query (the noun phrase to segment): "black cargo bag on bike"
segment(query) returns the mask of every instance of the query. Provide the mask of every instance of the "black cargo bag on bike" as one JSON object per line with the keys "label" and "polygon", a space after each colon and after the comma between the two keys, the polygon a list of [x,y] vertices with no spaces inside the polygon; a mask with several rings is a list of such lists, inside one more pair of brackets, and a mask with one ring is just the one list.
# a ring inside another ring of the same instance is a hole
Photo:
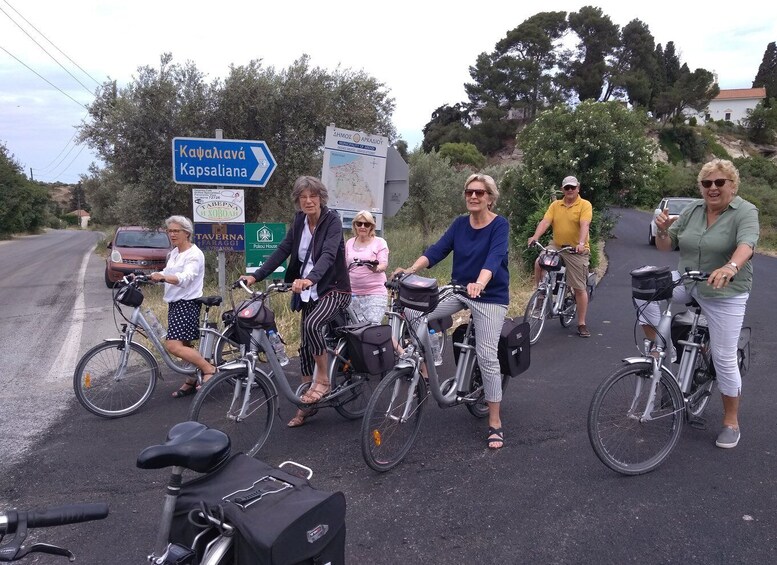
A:
{"label": "black cargo bag on bike", "polygon": [[120,288],[116,293],[115,298],[120,304],[131,307],[137,307],[141,305],[144,299],[144,296],[140,290],[133,285],[128,284]]}
{"label": "black cargo bag on bike", "polygon": [[516,377],[528,369],[530,365],[530,327],[528,322],[524,322],[522,318],[505,318],[498,344],[498,356],[501,374]]}
{"label": "black cargo bag on bike", "polygon": [[218,516],[223,512],[224,519],[236,528],[234,547],[234,564],[239,565],[343,564],[345,557],[345,498],[342,492],[331,493],[313,489],[306,479],[297,477],[243,454],[236,454],[218,471],[183,484],[177,501],[169,541],[190,547],[194,538],[204,530],[189,522],[189,511],[200,509],[203,502],[213,516]]}
{"label": "black cargo bag on bike", "polygon": [[437,279],[424,277],[412,274],[401,279],[399,283],[399,299],[400,303],[403,307],[424,312],[430,312],[436,307],[439,300],[439,291]]}
{"label": "black cargo bag on bike", "polygon": [[546,251],[542,251],[538,257],[538,262],[541,268],[548,271],[559,271],[564,264],[560,253],[553,253]]}
{"label": "black cargo bag on bike", "polygon": [[632,285],[632,295],[634,299],[649,301],[658,301],[671,299],[675,284],[673,283],[671,269],[668,267],[643,266],[631,271]]}
{"label": "black cargo bag on bike", "polygon": [[[257,297],[245,301],[239,304],[233,313],[231,310],[231,318],[235,323],[235,331],[233,335],[234,339],[242,345],[251,346],[251,333],[253,329],[258,328],[267,330],[276,329],[275,318],[274,312],[265,303],[266,297]],[[228,320],[223,316],[225,323]]]}
{"label": "black cargo bag on bike", "polygon": [[350,326],[345,327],[348,351],[353,371],[357,373],[366,373],[374,375],[378,375],[386,372],[393,368],[395,361],[395,357],[391,334],[391,327],[387,325],[362,324],[364,325]]}

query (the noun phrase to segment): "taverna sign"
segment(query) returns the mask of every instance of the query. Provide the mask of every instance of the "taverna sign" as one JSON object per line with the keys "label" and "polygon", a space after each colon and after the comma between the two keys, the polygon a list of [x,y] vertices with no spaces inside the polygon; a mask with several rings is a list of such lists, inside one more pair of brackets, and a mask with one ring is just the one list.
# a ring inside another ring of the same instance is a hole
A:
{"label": "taverna sign", "polygon": [[244,190],[227,188],[215,189],[205,189],[193,188],[192,192],[193,208],[193,218],[195,223],[245,223],[245,207]]}

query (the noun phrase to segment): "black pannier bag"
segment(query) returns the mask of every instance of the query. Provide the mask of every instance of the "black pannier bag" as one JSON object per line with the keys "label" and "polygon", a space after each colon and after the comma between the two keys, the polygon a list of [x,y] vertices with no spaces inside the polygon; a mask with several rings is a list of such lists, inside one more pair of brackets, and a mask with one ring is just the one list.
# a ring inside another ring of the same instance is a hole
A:
{"label": "black pannier bag", "polygon": [[559,271],[564,264],[560,253],[551,253],[544,251],[539,255],[538,260],[539,264],[542,269],[549,271]]}
{"label": "black pannier bag", "polygon": [[502,374],[516,377],[528,369],[530,365],[530,327],[528,322],[523,322],[523,318],[505,318],[498,344],[498,357]]}
{"label": "black pannier bag", "polygon": [[671,270],[667,267],[643,266],[631,271],[632,285],[632,298],[648,301],[655,301],[671,299],[674,286]]}
{"label": "black pannier bag", "polygon": [[395,357],[391,334],[391,327],[387,325],[379,325],[366,324],[362,325],[346,327],[346,331],[348,351],[354,372],[378,375],[386,372],[393,368],[395,361]]}
{"label": "black pannier bag", "polygon": [[247,300],[239,304],[234,311],[228,311],[222,317],[226,324],[228,318],[235,323],[235,330],[233,334],[233,339],[237,342],[248,347],[251,345],[251,331],[255,328],[259,328],[267,330],[276,329],[275,318],[274,312],[268,308],[265,302],[265,298],[256,298]]}
{"label": "black pannier bag", "polygon": [[399,299],[400,303],[403,307],[426,312],[432,311],[436,306],[439,300],[439,291],[437,279],[432,278],[422,277],[414,274],[410,274],[399,281]]}
{"label": "black pannier bag", "polygon": [[[515,377],[527,370],[530,365],[529,325],[520,318],[511,319],[506,317],[500,335],[497,352],[500,365],[500,372],[511,377]],[[467,324],[462,324],[455,329],[452,335],[453,344],[462,343],[467,329]],[[457,365],[460,352],[460,348],[454,345],[453,349],[455,361]]]}
{"label": "black pannier bag", "polygon": [[117,290],[115,297],[118,302],[123,305],[133,307],[137,307],[141,305],[145,297],[139,289],[132,285],[126,285]]}
{"label": "black pannier bag", "polygon": [[[346,502],[342,492],[329,493],[315,489],[305,479],[297,477],[243,454],[237,454],[217,471],[183,484],[176,505],[169,541],[190,547],[194,538],[204,530],[189,521],[188,514],[204,505],[213,516],[222,516],[237,529],[234,544],[234,564],[239,565],[343,564],[345,559],[345,524]],[[198,560],[203,550],[198,542]]]}

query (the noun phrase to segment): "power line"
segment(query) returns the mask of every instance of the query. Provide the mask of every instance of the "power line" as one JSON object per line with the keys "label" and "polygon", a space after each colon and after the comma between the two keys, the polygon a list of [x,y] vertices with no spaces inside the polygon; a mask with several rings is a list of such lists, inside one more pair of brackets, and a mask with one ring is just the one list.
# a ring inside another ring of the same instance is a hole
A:
{"label": "power line", "polygon": [[0,6],[0,11],[5,15],[24,33],[39,47],[57,64],[80,85],[88,92],[91,94],[95,94],[66,68],[38,42],[24,29],[4,10]]}
{"label": "power line", "polygon": [[44,167],[36,168],[34,169],[38,172],[44,172],[52,168],[52,166],[63,153],[68,146],[75,138],[78,134],[78,131],[76,131],[71,138],[65,145],[56,157],[52,159],[53,160]]}
{"label": "power line", "polygon": [[[86,147],[83,143],[79,151],[62,170],[55,171],[50,174],[44,176],[50,180],[44,182],[49,182],[54,180],[62,176],[73,164],[75,162]],[[71,150],[76,147],[75,144]],[[42,180],[41,178],[36,180]],[[69,150],[68,154],[71,152]]]}
{"label": "power line", "polygon": [[6,49],[0,45],[0,49],[6,52],[10,56],[25,67],[47,83],[54,88],[74,102],[88,111],[88,108],[83,104],[71,96],[48,80],[26,64]]}

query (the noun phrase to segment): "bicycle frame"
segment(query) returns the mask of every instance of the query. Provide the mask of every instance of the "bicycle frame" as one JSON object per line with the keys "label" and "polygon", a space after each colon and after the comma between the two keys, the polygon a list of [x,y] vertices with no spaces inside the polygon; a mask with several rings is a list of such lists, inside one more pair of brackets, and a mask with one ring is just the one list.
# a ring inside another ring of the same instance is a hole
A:
{"label": "bicycle frame", "polygon": [[562,266],[560,270],[556,271],[545,270],[545,275],[543,280],[546,285],[546,292],[553,297],[551,303],[551,310],[548,317],[557,317],[562,310],[565,297],[565,293],[567,285],[566,276],[566,267]]}

